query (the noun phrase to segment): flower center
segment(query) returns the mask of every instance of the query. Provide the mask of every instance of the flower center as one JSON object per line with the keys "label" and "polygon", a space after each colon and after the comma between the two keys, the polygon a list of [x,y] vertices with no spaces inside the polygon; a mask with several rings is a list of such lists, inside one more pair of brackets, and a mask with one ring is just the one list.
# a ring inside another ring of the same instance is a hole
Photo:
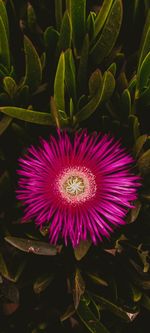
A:
{"label": "flower center", "polygon": [[69,177],[65,182],[63,186],[64,186],[65,191],[69,194],[73,196],[78,195],[82,193],[84,193],[85,189],[85,186],[83,178],[80,178],[82,177],[72,175],[72,176]]}
{"label": "flower center", "polygon": [[63,199],[67,202],[74,205],[87,201],[95,195],[97,186],[96,187],[95,177],[93,173],[88,169],[84,167],[71,167],[64,169],[62,173],[60,174],[59,175],[56,184],[57,189],[58,193],[61,197]]}

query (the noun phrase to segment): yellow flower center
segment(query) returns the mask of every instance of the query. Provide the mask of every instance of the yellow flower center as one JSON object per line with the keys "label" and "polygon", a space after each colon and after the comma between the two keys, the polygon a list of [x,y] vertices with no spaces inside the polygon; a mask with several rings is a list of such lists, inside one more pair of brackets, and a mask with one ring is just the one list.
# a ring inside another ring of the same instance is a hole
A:
{"label": "yellow flower center", "polygon": [[83,180],[84,179],[80,177],[76,175],[76,176],[73,175],[69,177],[68,178],[64,183],[63,186],[66,192],[72,196],[74,196],[84,193],[85,189],[85,185]]}

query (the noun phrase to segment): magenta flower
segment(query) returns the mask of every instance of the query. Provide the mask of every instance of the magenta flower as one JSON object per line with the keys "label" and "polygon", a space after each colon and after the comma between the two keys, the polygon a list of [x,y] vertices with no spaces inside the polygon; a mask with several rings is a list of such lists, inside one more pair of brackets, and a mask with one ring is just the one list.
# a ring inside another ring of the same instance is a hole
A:
{"label": "magenta flower", "polygon": [[20,169],[17,171],[20,176],[17,194],[18,199],[22,202],[25,207],[25,214],[23,220],[35,219],[36,224],[41,227],[46,223],[50,224],[49,230],[50,238],[50,242],[56,244],[60,235],[64,238],[66,246],[70,238],[73,247],[77,246],[81,240],[86,240],[89,236],[94,244],[102,240],[104,235],[107,239],[113,231],[115,227],[125,224],[125,216],[129,209],[133,207],[133,202],[137,197],[137,188],[140,186],[139,177],[134,175],[131,170],[133,158],[124,151],[119,142],[115,142],[114,139],[107,135],[97,134],[88,135],[85,130],[79,133],[76,133],[72,139],[67,133],[58,131],[57,138],[51,135],[49,141],[41,140],[41,147],[38,148],[30,147],[26,156],[19,159]]}

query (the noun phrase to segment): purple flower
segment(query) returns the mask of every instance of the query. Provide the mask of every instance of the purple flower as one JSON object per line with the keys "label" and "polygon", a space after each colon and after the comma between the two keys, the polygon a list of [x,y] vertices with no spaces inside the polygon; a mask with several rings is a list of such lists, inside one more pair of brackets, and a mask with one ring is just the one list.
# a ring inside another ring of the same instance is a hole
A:
{"label": "purple flower", "polygon": [[46,223],[50,224],[49,230],[50,242],[56,244],[60,235],[64,238],[66,246],[70,238],[73,247],[77,246],[81,240],[86,240],[89,236],[94,244],[103,239],[103,236],[109,238],[115,227],[125,224],[125,217],[128,209],[133,207],[133,202],[137,197],[137,190],[140,185],[139,177],[133,174],[131,168],[134,161],[132,157],[125,152],[121,145],[108,135],[96,134],[88,135],[86,130],[76,133],[72,139],[67,133],[58,131],[57,138],[51,135],[49,141],[41,140],[41,147],[36,148],[32,146],[28,149],[28,153],[24,157],[19,159],[20,169],[17,171],[20,177],[19,182],[19,187],[17,191],[17,198],[22,202],[25,207],[25,214],[23,220],[35,219],[36,224],[41,227]]}

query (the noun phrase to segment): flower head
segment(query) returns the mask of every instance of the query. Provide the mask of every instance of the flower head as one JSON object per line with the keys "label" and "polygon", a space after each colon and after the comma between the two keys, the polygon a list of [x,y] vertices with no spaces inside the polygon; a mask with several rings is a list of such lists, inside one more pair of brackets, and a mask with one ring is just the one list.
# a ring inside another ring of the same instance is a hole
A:
{"label": "flower head", "polygon": [[90,235],[91,241],[95,244],[104,237],[108,238],[116,227],[125,223],[125,217],[128,209],[133,207],[133,202],[137,197],[137,189],[139,186],[139,177],[133,174],[131,170],[133,158],[125,152],[121,145],[108,135],[96,134],[88,135],[86,131],[77,132],[72,139],[67,133],[58,131],[57,138],[51,135],[49,141],[41,140],[41,146],[38,148],[31,146],[24,157],[19,159],[20,169],[17,171],[20,177],[19,182],[19,187],[17,191],[17,197],[22,202],[25,207],[25,214],[23,220],[35,219],[36,224],[42,227],[45,223],[49,223],[50,242],[56,244],[60,235],[64,238],[65,244],[70,240],[75,248],[81,240],[86,240]]}

